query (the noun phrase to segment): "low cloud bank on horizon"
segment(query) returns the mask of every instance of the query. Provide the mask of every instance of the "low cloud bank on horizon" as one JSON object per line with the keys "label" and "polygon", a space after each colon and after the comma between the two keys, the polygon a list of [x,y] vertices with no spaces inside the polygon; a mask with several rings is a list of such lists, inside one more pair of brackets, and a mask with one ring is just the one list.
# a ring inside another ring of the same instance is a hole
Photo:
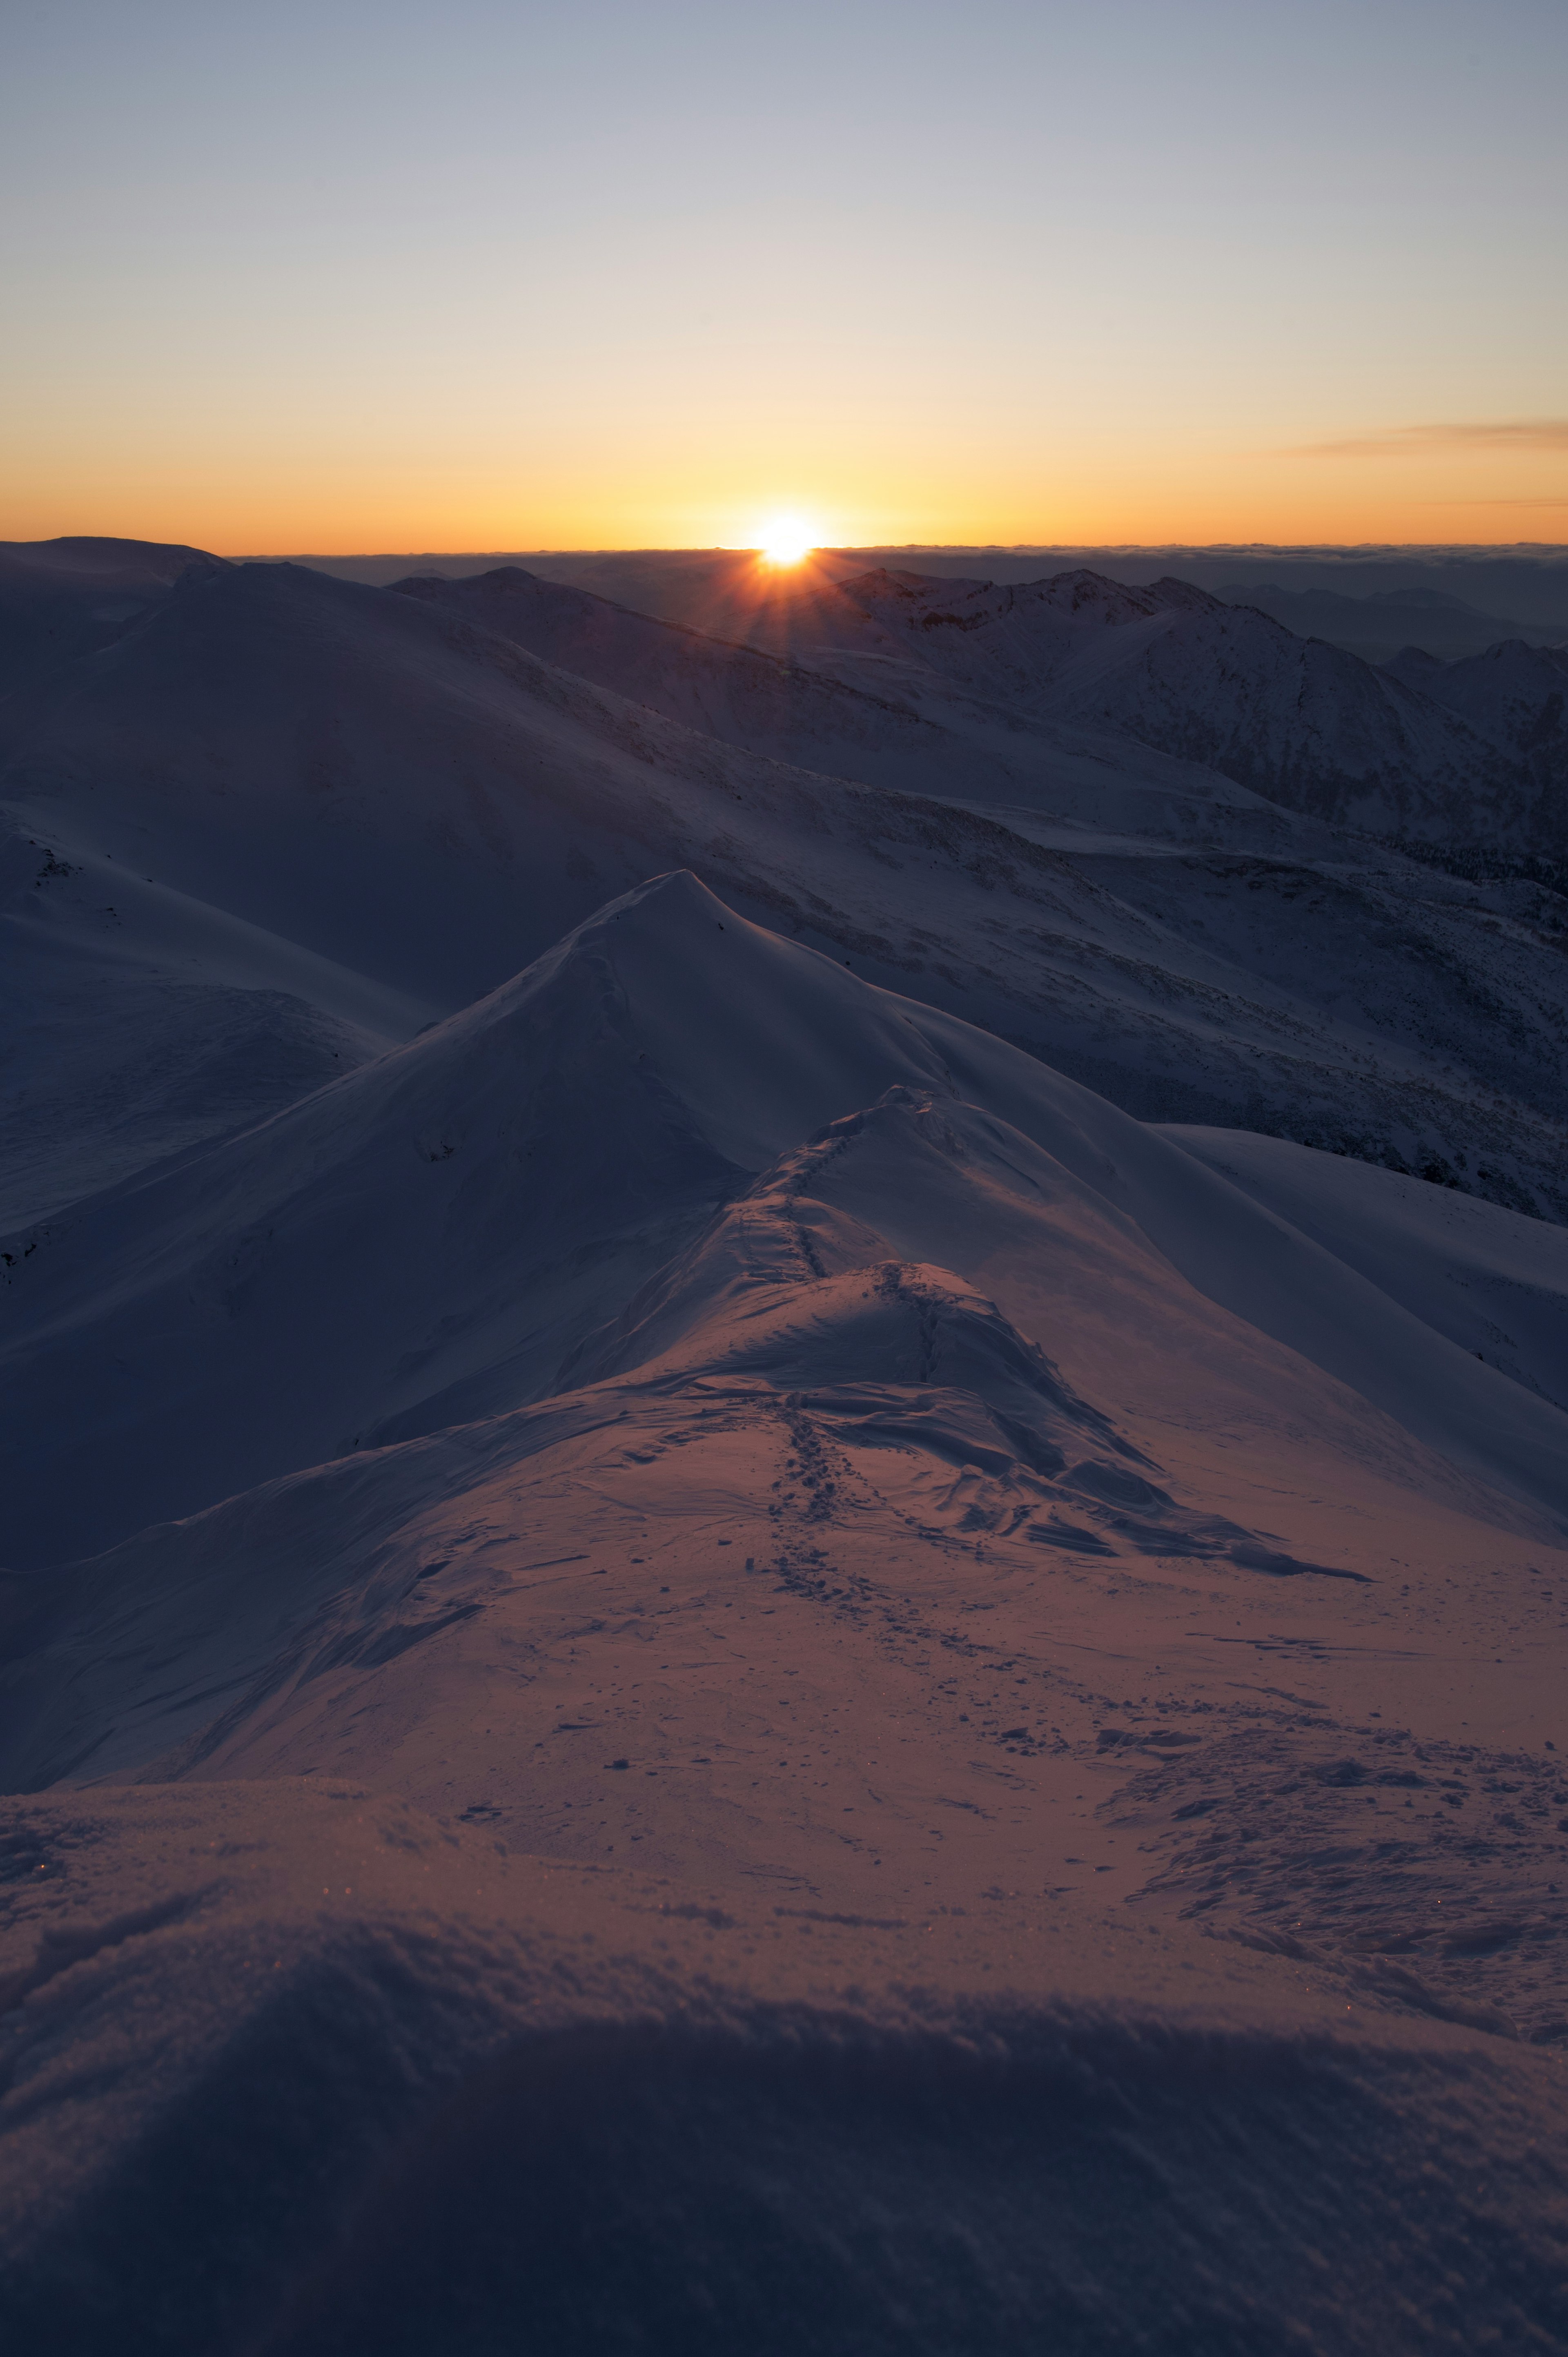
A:
{"label": "low cloud bank on horizon", "polygon": [[[1568,451],[1568,419],[1434,423],[1400,426],[1368,435],[1313,442],[1292,447],[1282,456],[1371,457],[1434,455],[1444,451],[1488,448],[1526,451]],[[1487,504],[1560,504],[1555,500],[1521,500],[1509,499]]]}

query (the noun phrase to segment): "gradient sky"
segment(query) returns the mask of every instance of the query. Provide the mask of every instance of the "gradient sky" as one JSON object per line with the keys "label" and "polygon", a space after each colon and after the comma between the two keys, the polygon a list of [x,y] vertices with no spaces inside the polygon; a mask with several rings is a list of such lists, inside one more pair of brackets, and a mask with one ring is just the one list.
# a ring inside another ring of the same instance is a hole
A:
{"label": "gradient sky", "polygon": [[753,544],[778,511],[800,512],[823,542],[1568,541],[1568,6],[1563,0],[925,0],[632,5],[627,0],[10,0],[0,113],[0,536],[102,531],[250,552]]}

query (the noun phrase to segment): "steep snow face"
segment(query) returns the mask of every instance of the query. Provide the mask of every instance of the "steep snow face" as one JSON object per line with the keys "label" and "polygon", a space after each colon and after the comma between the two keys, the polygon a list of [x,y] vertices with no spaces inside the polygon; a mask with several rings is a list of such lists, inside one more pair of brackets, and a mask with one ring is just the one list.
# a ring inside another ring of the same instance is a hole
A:
{"label": "steep snow face", "polygon": [[[1407,678],[1427,696],[1455,711],[1498,741],[1520,746],[1561,721],[1561,705],[1568,680],[1568,644],[1541,646],[1513,639],[1498,641],[1477,656],[1444,662],[1414,647],[1407,648],[1383,667],[1395,677]],[[1542,713],[1549,715],[1543,731]]]}
{"label": "steep snow face", "polygon": [[1127,587],[1079,569],[1032,584],[1012,586],[882,570],[808,595],[800,604],[799,625],[820,631],[824,647],[903,651],[968,688],[1016,700],[1036,700],[1044,687],[1077,664],[1092,664],[1104,650],[1106,631],[1133,632],[1135,645],[1167,626],[1173,611],[1210,608],[1217,602],[1180,583],[1165,582],[1148,589]]}
{"label": "steep snow face", "polygon": [[[1212,1364],[1257,1359],[1260,1333],[1360,1391],[1423,1443],[1512,1495],[1568,1512],[1555,1414],[1398,1316],[1352,1274],[1176,1149],[1031,1058],[952,1017],[873,988],[823,958],[739,920],[690,876],[672,876],[614,903],[513,983],[407,1047],[172,1171],[88,1200],[9,1256],[5,1408],[26,1469],[12,1489],[10,1551],[19,1564],[88,1553],[153,1520],[186,1513],[267,1477],[392,1438],[494,1414],[664,1351],[696,1321],[702,1368],[763,1373],[781,1392],[822,1380],[919,1381],[909,1304],[923,1299],[957,1333],[981,1334],[976,1310],[936,1309],[943,1279],[856,1309],[858,1277],[803,1312],[792,1298],[766,1349],[761,1297],[737,1311],[746,1341],[713,1339],[712,1269],[779,1222],[824,1282],[834,1274],[790,1202],[822,1187],[780,1174],[722,1221],[671,1308],[667,1272],[652,1342],[636,1297],[749,1178],[834,1122],[818,1161],[881,1176],[850,1200],[850,1273],[897,1260],[983,1285],[1113,1420],[1191,1387],[1192,1336],[1219,1304]],[[1165,1334],[1165,1371],[1145,1394],[1129,1382],[1130,1332]],[[1285,1418],[1300,1383],[1267,1348],[1253,1377]],[[1071,1203],[1071,1243],[1014,1199]],[[599,1338],[628,1314],[643,1340]],[[907,1107],[864,1122],[892,1088]],[[1073,1298],[1071,1333],[1046,1305]],[[809,1334],[839,1337],[812,1360]]]}
{"label": "steep snow face", "polygon": [[1203,764],[1275,801],[1320,817],[1382,833],[1406,832],[1464,841],[1530,833],[1550,823],[1529,776],[1451,711],[1342,650],[1298,637],[1270,617],[1169,579],[1139,590],[1080,570],[1016,587],[883,572],[806,594],[789,629],[804,659],[832,662],[849,676],[928,672],[972,694],[1018,704],[1041,717],[1104,726],[1181,759]]}
{"label": "steep snow face", "polygon": [[1562,856],[1568,831],[1568,645],[1535,646],[1512,638],[1466,659],[1442,664],[1411,648],[1385,666],[1391,674],[1456,715],[1527,770],[1540,796],[1527,845]]}
{"label": "steep snow face", "polygon": [[1508,778],[1485,741],[1356,657],[1320,641],[1298,640],[1267,616],[1208,601],[1174,609],[1169,627],[1149,634],[1145,644],[1115,646],[1058,683],[1057,708],[1110,723],[1165,749],[1199,759],[1294,808],[1368,830],[1470,840],[1482,832],[1516,834],[1529,823],[1526,781]]}

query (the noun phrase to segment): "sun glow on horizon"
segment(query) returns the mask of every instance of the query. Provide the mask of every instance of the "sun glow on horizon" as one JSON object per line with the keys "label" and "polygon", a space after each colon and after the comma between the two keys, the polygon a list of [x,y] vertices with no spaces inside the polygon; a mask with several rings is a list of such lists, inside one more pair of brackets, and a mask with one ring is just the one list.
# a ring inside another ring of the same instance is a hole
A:
{"label": "sun glow on horizon", "polygon": [[789,567],[800,563],[816,544],[811,527],[797,515],[774,517],[763,529],[761,552],[765,561],[774,567]]}

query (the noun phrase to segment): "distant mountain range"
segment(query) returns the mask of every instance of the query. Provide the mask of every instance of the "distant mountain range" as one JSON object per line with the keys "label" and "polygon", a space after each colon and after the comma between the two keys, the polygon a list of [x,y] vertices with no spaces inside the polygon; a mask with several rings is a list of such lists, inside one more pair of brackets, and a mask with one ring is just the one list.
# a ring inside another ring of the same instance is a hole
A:
{"label": "distant mountain range", "polygon": [[[1170,756],[1200,763],[1279,803],[1368,830],[1559,855],[1568,846],[1568,737],[1561,714],[1564,655],[1545,651],[1509,669],[1467,670],[1448,692],[1443,665],[1385,673],[1174,579],[1134,589],[1081,571],[1015,587],[883,571],[773,596],[747,619],[752,639],[789,662],[796,701],[832,677],[881,701],[881,718],[865,714],[860,732],[867,748],[886,743],[892,698],[930,721],[955,688],[973,714],[986,707],[1040,723],[1100,726]],[[508,567],[455,582],[420,576],[392,587],[469,617],[551,661],[647,700],[687,724],[759,749],[757,657],[677,639],[606,601]],[[714,692],[721,673],[751,699],[746,722]],[[766,748],[799,758],[810,748],[775,722]]]}
{"label": "distant mountain range", "polygon": [[1415,648],[1435,658],[1453,660],[1482,652],[1502,640],[1545,645],[1568,639],[1568,627],[1562,620],[1530,624],[1485,612],[1458,597],[1434,588],[1391,588],[1355,597],[1325,587],[1289,590],[1273,584],[1225,583],[1217,592],[1229,602],[1252,606],[1273,616],[1299,635],[1323,639],[1375,663],[1383,663],[1406,649]]}
{"label": "distant mountain range", "polygon": [[6,1199],[14,1223],[292,1098],[495,987],[608,898],[666,868],[688,866],[743,913],[1025,1046],[1145,1119],[1243,1124],[1418,1170],[1554,1217],[1565,1215],[1562,1000],[1563,755],[1559,663],[1542,651],[1411,677],[1375,668],[1176,581],[1134,589],[1081,571],[1015,588],[886,573],[766,587],[743,613],[753,642],[718,640],[516,571],[380,590],[287,565],[228,565],[187,551],[73,543],[5,556],[17,603],[31,578],[52,636],[0,705],[0,779],[9,813],[14,1006],[5,1086],[35,1117],[20,1126]]}
{"label": "distant mountain range", "polygon": [[[874,570],[907,571],[935,578],[979,578],[1011,587],[1079,569],[1135,587],[1174,576],[1230,602],[1257,605],[1301,634],[1321,638],[1379,662],[1411,644],[1446,659],[1477,652],[1509,636],[1549,644],[1568,640],[1568,548],[1216,548],[1167,546],[1155,548],[872,548],[817,551],[812,564],[826,578],[845,579]],[[736,582],[756,570],[744,551],[678,550],[618,552],[515,552],[401,558],[393,556],[298,558],[317,569],[381,587],[412,574],[472,575],[514,565],[564,586],[585,588],[651,615],[723,633],[734,617]]]}

